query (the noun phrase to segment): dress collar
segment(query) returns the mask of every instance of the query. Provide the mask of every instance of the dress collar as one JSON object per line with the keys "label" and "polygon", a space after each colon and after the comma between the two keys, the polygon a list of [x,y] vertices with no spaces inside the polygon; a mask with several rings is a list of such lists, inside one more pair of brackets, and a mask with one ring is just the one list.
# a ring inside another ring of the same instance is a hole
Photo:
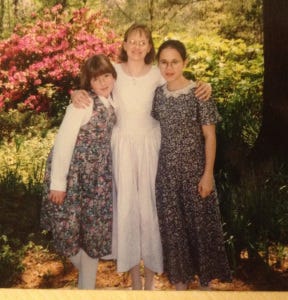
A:
{"label": "dress collar", "polygon": [[189,93],[191,89],[196,87],[196,83],[195,82],[191,80],[189,83],[189,84],[182,88],[176,90],[170,91],[167,86],[167,83],[164,84],[163,89],[164,93],[166,97],[177,97],[184,94],[184,95],[189,94]]}

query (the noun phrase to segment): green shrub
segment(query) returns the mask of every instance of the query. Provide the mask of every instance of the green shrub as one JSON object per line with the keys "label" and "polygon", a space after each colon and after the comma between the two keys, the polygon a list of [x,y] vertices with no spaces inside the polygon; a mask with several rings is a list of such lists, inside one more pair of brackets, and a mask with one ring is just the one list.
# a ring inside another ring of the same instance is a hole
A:
{"label": "green shrub", "polygon": [[23,266],[21,262],[23,257],[23,251],[22,247],[19,247],[19,243],[15,240],[8,240],[7,236],[3,235],[0,238],[0,288],[8,287],[15,279],[20,274],[23,269]]}
{"label": "green shrub", "polygon": [[236,179],[233,169],[222,170],[217,173],[217,184],[225,226],[227,245],[231,261],[235,267],[240,259],[241,251],[247,250],[250,258],[257,257],[261,254],[263,259],[268,265],[269,248],[274,245],[287,245],[288,239],[288,208],[287,204],[288,192],[288,162],[274,160],[258,166],[251,162]]}
{"label": "green shrub", "polygon": [[[14,111],[7,115],[11,118],[11,123],[15,122],[12,129],[6,137],[2,139],[2,143],[0,147],[0,217],[1,221],[0,228],[0,287],[8,287],[17,277],[23,269],[22,263],[21,263],[27,244],[31,238],[31,233],[39,234],[39,219],[42,191],[42,184],[46,159],[54,138],[55,130],[46,131],[45,135],[41,135],[41,122],[33,123],[32,120],[35,116],[30,116],[31,126],[22,127],[17,128],[17,118],[12,119],[12,115],[16,116],[23,120],[18,112]],[[35,119],[40,120],[38,115]],[[5,120],[2,114],[2,120]]]}
{"label": "green shrub", "polygon": [[48,119],[47,114],[41,113],[36,113],[32,111],[21,112],[21,111],[11,109],[7,112],[1,110],[0,117],[0,129],[1,133],[0,140],[0,144],[6,141],[11,141],[15,136],[15,143],[17,139],[20,141],[22,135],[22,139],[30,138],[36,136],[45,137],[49,129],[49,128],[53,127],[53,119]]}
{"label": "green shrub", "polygon": [[37,135],[33,133],[34,128],[27,134],[16,134],[2,142],[0,149],[0,203],[1,229],[0,234],[4,234],[10,237],[16,237],[25,240],[30,233],[38,229],[40,204],[41,200],[42,184],[46,159],[54,140],[55,130],[47,131],[45,137],[41,137],[41,132]]}

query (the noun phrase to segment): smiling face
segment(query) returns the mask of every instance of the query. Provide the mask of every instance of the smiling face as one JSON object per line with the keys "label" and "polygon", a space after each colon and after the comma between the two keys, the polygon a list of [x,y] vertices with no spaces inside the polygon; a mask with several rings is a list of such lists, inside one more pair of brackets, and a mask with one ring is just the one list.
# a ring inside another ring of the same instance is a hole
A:
{"label": "smiling face", "polygon": [[182,81],[183,77],[183,70],[186,64],[186,62],[179,53],[176,49],[169,47],[166,48],[161,50],[159,54],[158,61],[158,66],[162,75],[168,83],[176,83]]}
{"label": "smiling face", "polygon": [[128,35],[127,39],[128,40],[123,43],[123,47],[127,54],[128,59],[131,60],[144,60],[147,54],[149,53],[151,49],[151,44],[150,46],[149,40],[144,31],[140,30],[134,30]]}
{"label": "smiling face", "polygon": [[112,91],[115,81],[115,80],[112,74],[110,73],[105,73],[105,74],[95,77],[91,78],[90,85],[91,83],[91,87],[98,96],[102,96],[108,98]]}
{"label": "smiling face", "polygon": [[89,90],[93,89],[96,94],[100,96],[108,97],[113,89],[114,83],[117,77],[116,71],[114,67],[110,61],[106,56],[102,54],[98,54],[91,57],[87,59],[81,68],[80,79],[80,87],[88,91]]}

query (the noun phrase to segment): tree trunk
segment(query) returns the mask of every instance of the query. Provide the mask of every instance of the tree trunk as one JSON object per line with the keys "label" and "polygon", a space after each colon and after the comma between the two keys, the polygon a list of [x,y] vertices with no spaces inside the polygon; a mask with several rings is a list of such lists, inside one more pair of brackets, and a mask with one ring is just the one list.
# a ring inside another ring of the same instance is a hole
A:
{"label": "tree trunk", "polygon": [[4,4],[4,0],[0,0],[0,37],[2,37],[4,28],[4,22],[3,24],[4,16],[4,10],[5,6]]}
{"label": "tree trunk", "polygon": [[278,0],[274,1],[268,0],[263,0],[264,16],[264,91],[263,114],[263,121],[261,130],[253,152],[257,157],[268,158],[279,154],[288,157],[288,23],[287,19],[288,13],[288,0]]}
{"label": "tree trunk", "polygon": [[14,10],[14,16],[17,20],[18,16],[18,8],[19,0],[13,0]]}

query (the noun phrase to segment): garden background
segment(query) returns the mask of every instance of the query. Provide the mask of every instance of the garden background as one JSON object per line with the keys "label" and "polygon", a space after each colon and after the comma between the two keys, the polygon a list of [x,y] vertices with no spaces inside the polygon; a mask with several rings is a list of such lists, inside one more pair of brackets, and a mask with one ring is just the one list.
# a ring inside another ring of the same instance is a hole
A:
{"label": "garden background", "polygon": [[[283,81],[272,64],[273,59],[282,59],[283,72],[287,71],[287,56],[281,55],[281,45],[287,43],[287,37],[282,36],[275,55],[264,58],[271,48],[273,37],[279,38],[278,32],[267,26],[267,20],[281,19],[288,10],[285,0],[277,1],[277,18],[271,14],[269,0],[265,1],[259,0],[130,1],[80,1],[0,0],[0,234],[0,287],[35,287],[72,288],[76,286],[76,273],[67,261],[53,253],[48,233],[39,229],[39,214],[41,203],[42,182],[46,158],[70,98],[70,92],[78,87],[79,66],[89,56],[96,53],[104,53],[116,62],[123,32],[133,21],[144,22],[152,28],[156,49],[164,39],[175,38],[184,41],[189,53],[189,63],[185,72],[188,78],[203,80],[212,84],[213,93],[223,120],[217,127],[218,141],[215,174],[224,226],[226,247],[234,277],[233,284],[228,289],[245,289],[288,290],[288,176],[286,124],[281,118],[287,110],[287,87],[282,88]],[[116,274],[114,262],[101,262],[97,287],[129,288],[129,278],[127,274]],[[171,289],[165,276],[158,276],[156,288],[161,289]],[[274,98],[281,100],[274,111],[271,99],[271,92]],[[276,90],[270,91],[272,77],[278,84]],[[272,68],[266,68],[268,62]],[[284,103],[280,93],[284,94]],[[216,283],[215,288],[222,289]]]}

